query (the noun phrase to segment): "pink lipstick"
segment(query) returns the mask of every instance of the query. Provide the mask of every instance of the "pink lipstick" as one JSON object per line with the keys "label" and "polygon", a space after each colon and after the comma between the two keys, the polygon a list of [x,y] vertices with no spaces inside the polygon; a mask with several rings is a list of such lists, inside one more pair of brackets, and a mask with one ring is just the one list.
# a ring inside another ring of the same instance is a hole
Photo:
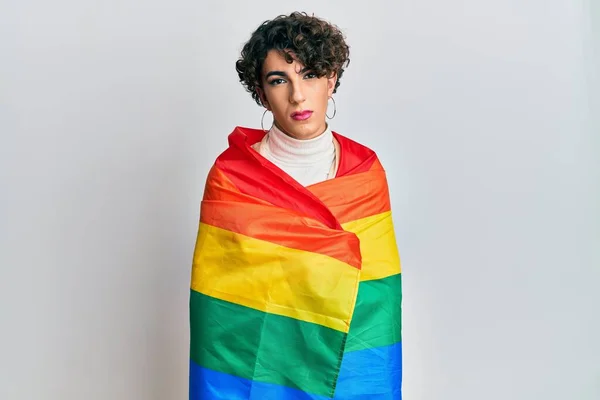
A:
{"label": "pink lipstick", "polygon": [[307,120],[313,113],[314,112],[309,110],[305,110],[300,112],[295,112],[291,114],[291,118],[295,120],[300,121]]}

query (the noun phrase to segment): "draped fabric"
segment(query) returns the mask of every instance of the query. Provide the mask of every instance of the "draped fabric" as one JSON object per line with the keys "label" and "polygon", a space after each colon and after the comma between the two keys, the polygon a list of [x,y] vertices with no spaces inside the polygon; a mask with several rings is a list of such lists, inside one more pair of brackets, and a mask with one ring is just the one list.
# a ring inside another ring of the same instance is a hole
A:
{"label": "draped fabric", "polygon": [[190,399],[262,400],[297,399],[401,399],[402,358],[401,345],[401,270],[392,220],[388,188],[384,169],[372,150],[334,132],[340,147],[339,167],[335,179],[304,187],[249,147],[263,138],[264,131],[238,127],[229,135],[229,148],[218,157],[208,176],[201,206],[200,221],[192,268],[190,307],[191,346],[190,357]]}

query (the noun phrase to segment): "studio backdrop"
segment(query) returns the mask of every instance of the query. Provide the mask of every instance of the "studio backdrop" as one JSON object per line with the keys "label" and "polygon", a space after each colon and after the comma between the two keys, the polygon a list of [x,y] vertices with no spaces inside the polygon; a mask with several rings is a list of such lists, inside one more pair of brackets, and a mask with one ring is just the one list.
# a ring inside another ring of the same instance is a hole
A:
{"label": "studio backdrop", "polygon": [[227,145],[227,136],[236,125],[259,128],[262,111],[239,84],[234,65],[242,45],[261,22],[295,10],[311,12],[340,26],[351,46],[350,63],[336,95],[337,111],[331,129],[375,149],[387,171],[403,275],[403,393],[406,400],[600,400],[600,201],[598,64],[600,11],[595,0],[331,1],[280,2],[161,0],[57,1],[0,1],[0,398],[8,400],[175,400],[187,398],[189,347],[188,307],[191,264],[205,179],[212,162]]}

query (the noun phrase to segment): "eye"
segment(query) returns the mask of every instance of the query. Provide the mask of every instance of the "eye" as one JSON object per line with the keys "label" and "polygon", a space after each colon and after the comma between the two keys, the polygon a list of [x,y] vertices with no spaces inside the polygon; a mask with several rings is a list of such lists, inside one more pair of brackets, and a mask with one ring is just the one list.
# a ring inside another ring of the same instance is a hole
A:
{"label": "eye", "polygon": [[285,80],[280,78],[278,79],[274,79],[270,81],[269,82],[270,85],[275,86],[284,83],[285,81]]}
{"label": "eye", "polygon": [[310,79],[317,78],[317,74],[313,72],[309,72],[303,77],[306,79]]}

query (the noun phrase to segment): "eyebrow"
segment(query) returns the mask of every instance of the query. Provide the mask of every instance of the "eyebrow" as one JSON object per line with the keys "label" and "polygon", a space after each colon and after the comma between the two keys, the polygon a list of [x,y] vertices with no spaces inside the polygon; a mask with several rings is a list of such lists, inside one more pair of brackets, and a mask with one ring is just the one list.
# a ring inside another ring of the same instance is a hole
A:
{"label": "eyebrow", "polygon": [[[267,79],[272,76],[278,76],[287,77],[287,73],[286,73],[282,71],[270,71],[265,75],[265,79]],[[301,74],[306,72],[311,69],[307,67],[306,67],[299,71],[299,74]]]}

